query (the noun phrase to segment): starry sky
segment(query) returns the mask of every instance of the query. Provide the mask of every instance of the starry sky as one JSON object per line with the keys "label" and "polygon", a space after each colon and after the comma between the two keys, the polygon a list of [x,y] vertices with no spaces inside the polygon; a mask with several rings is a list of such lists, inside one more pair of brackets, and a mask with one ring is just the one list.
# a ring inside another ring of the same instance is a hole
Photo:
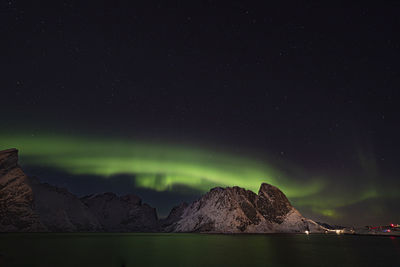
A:
{"label": "starry sky", "polygon": [[399,138],[400,134],[398,101],[400,78],[399,2],[389,0],[374,6],[363,4],[329,5],[305,3],[278,3],[271,5],[241,1],[57,1],[34,1],[0,0],[0,89],[0,149],[14,147],[19,149],[21,165],[29,175],[38,176],[40,180],[64,187],[79,195],[110,191],[120,194],[135,193],[156,208],[161,218],[167,215],[171,207],[183,201],[192,201],[215,186],[241,186],[256,192],[263,181],[278,186],[302,214],[316,220],[345,225],[385,224],[400,221]]}

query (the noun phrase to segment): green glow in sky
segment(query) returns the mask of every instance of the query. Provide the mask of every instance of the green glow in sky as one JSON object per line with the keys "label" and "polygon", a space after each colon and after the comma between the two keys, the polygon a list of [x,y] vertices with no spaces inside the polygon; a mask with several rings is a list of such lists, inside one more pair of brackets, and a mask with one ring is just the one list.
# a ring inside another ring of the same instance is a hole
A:
{"label": "green glow in sky", "polygon": [[122,140],[56,135],[41,134],[37,136],[11,135],[2,135],[0,144],[2,148],[15,147],[19,149],[23,164],[54,167],[72,174],[81,174],[98,175],[107,178],[117,174],[132,174],[136,176],[136,186],[160,191],[171,190],[174,185],[183,185],[204,192],[216,186],[239,186],[257,192],[261,183],[266,182],[278,186],[289,197],[301,197],[317,193],[323,185],[321,181],[309,180],[301,183],[287,176],[281,171],[269,166],[267,162],[227,153],[214,151],[209,149],[191,147],[180,145],[164,144],[134,140]]}
{"label": "green glow in sky", "polygon": [[[97,175],[107,179],[119,174],[130,174],[135,176],[136,187],[146,188],[158,191],[175,191],[178,185],[181,191],[181,185],[196,191],[203,193],[217,186],[239,186],[257,192],[261,183],[266,182],[279,187],[288,197],[295,207],[307,209],[311,212],[330,218],[341,218],[340,208],[362,201],[379,197],[382,191],[378,192],[372,183],[365,183],[365,186],[351,187],[345,184],[334,183],[332,177],[313,176],[292,164],[283,163],[279,169],[266,160],[211,148],[207,147],[200,147],[164,142],[156,142],[133,139],[89,137],[83,135],[39,134],[34,136],[17,134],[0,134],[0,149],[4,149],[14,147],[19,149],[21,165],[41,166],[55,168],[74,175]],[[377,171],[373,164],[364,164],[366,175],[377,175]],[[398,196],[398,189],[391,194]],[[368,180],[373,181],[374,177],[370,176]]]}

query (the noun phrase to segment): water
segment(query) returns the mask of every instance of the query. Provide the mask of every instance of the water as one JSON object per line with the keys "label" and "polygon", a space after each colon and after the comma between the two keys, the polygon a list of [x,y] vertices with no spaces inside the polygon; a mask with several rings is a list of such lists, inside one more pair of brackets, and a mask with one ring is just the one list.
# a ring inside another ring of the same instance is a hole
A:
{"label": "water", "polygon": [[194,234],[96,234],[0,234],[0,266],[38,266],[42,267],[51,266],[94,266],[98,267],[107,266],[203,266],[314,266],[373,266],[396,267],[400,266],[400,238],[390,237],[318,235],[218,235]]}

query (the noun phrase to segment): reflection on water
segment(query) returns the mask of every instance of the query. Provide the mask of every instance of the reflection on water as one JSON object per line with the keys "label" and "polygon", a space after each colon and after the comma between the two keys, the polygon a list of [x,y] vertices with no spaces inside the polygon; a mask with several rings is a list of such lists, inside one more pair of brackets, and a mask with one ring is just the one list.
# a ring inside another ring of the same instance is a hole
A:
{"label": "reflection on water", "polygon": [[141,266],[277,266],[381,266],[389,267],[400,266],[398,258],[399,254],[398,238],[365,236],[307,235],[214,235],[192,234],[0,234],[0,266],[38,266],[42,267],[51,266],[114,266],[118,267]]}

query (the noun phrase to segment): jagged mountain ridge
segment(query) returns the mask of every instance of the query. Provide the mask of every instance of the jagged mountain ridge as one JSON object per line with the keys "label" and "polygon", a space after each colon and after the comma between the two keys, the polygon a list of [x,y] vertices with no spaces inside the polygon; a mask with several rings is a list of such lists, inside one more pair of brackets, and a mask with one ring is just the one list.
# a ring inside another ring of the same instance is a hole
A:
{"label": "jagged mountain ridge", "polygon": [[225,233],[274,233],[278,232],[287,233],[324,232],[327,230],[313,221],[303,217],[290,203],[284,194],[277,188],[269,184],[263,183],[260,188],[258,195],[251,191],[238,187],[216,188],[212,189],[201,198],[190,205],[182,205],[173,209],[164,224],[165,231],[176,232],[202,232]]}

